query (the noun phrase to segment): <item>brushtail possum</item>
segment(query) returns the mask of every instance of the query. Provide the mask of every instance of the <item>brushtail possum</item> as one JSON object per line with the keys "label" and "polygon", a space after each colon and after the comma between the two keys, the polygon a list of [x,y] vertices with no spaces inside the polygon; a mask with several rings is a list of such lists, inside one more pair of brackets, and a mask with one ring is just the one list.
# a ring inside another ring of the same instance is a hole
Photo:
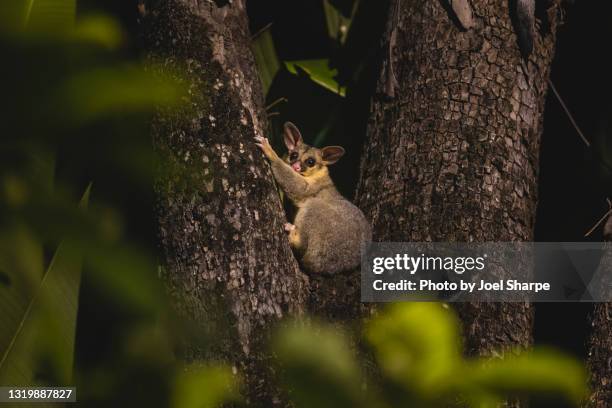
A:
{"label": "brushtail possum", "polygon": [[355,268],[360,264],[360,253],[362,244],[371,241],[371,228],[362,211],[346,199],[337,190],[329,175],[328,166],[339,160],[344,155],[344,149],[339,146],[331,146],[320,149],[305,144],[297,127],[288,121],[284,126],[284,141],[289,153],[282,160],[272,148],[266,138],[256,137],[257,144],[271,163],[272,171],[276,180],[286,195],[297,208],[294,222],[285,224],[290,244],[297,254],[302,265],[307,272],[318,274],[333,274]]}

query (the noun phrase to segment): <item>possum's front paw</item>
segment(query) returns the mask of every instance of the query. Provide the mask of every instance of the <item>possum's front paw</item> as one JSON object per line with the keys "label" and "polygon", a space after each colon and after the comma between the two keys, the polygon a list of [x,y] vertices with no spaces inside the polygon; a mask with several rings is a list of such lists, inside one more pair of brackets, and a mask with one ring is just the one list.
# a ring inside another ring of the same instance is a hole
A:
{"label": "possum's front paw", "polygon": [[269,160],[274,160],[279,158],[271,146],[267,138],[266,138],[259,136],[255,136],[256,143],[255,144],[261,149],[264,154]]}
{"label": "possum's front paw", "polygon": [[289,233],[294,230],[295,230],[296,226],[290,223],[285,223],[284,226],[284,230]]}

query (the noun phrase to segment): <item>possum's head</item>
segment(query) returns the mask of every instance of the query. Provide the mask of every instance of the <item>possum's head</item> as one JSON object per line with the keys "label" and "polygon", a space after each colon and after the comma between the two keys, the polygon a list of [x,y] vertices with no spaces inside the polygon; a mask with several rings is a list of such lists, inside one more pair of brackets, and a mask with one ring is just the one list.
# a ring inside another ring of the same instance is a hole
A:
{"label": "possum's head", "polygon": [[336,162],[343,156],[345,152],[343,148],[339,146],[330,146],[319,149],[308,145],[304,143],[299,130],[294,124],[287,122],[284,126],[284,141],[288,151],[285,160],[295,171],[301,174],[305,177],[315,177],[327,172],[327,166]]}

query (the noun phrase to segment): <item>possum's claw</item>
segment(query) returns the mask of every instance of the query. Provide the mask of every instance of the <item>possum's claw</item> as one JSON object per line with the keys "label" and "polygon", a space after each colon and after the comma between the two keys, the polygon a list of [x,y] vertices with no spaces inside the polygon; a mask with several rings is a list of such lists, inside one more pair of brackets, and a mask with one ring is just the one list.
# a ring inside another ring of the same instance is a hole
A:
{"label": "possum's claw", "polygon": [[278,157],[272,148],[267,138],[260,136],[255,136],[254,138],[256,142],[255,144],[261,149],[264,154],[269,160],[273,160],[277,158]]}

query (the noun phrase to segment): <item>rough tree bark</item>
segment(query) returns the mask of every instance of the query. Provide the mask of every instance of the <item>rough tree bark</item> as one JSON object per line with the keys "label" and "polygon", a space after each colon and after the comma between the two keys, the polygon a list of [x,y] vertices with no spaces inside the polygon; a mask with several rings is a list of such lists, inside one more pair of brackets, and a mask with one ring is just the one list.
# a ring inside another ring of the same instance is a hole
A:
{"label": "rough tree bark", "polygon": [[[587,364],[589,369],[591,394],[583,406],[590,408],[607,408],[612,406],[612,303],[595,303],[591,318],[591,334],[588,344],[588,357]],[[607,291],[612,291],[612,216],[608,218],[604,230],[604,238],[607,242],[600,263],[598,274],[605,277],[604,282]]]}
{"label": "rough tree bark", "polygon": [[[372,102],[357,194],[357,203],[372,222],[375,241],[532,241],[537,193],[538,161],[543,112],[550,66],[554,51],[559,11],[557,1],[546,2],[534,49],[526,65],[522,63],[508,1],[472,0],[473,28],[461,30],[446,1],[391,1],[386,39],[390,60],[385,62]],[[514,346],[528,347],[532,340],[532,309],[529,304],[489,304],[464,304],[459,309],[463,319],[467,353],[481,355],[501,354]]]}
{"label": "rough tree bark", "polygon": [[163,157],[163,163],[157,183],[159,236],[162,253],[162,272],[178,313],[210,333],[216,340],[213,345],[192,339],[184,346],[185,358],[196,361],[223,360],[233,365],[246,383],[246,401],[272,407],[279,402],[270,380],[272,365],[263,349],[269,324],[288,314],[301,314],[306,301],[307,277],[301,273],[283,231],[284,215],[268,164],[253,143],[254,135],[265,135],[267,126],[262,93],[250,47],[250,37],[245,6],[242,0],[229,3],[197,0],[164,0],[147,10],[143,23],[143,36],[150,60],[168,72],[178,72],[188,89],[187,104],[178,112],[161,112],[153,123],[154,144]]}

